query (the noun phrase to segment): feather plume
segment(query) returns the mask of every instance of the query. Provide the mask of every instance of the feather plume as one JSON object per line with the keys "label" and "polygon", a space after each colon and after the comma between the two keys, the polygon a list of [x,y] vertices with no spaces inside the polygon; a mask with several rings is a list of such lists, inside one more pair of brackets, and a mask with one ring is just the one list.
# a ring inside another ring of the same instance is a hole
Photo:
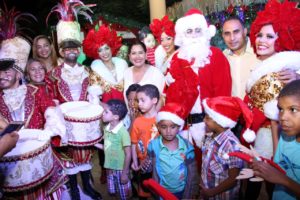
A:
{"label": "feather plume", "polygon": [[37,21],[36,17],[29,13],[23,13],[19,11],[14,7],[9,10],[8,9],[5,3],[4,4],[3,9],[0,8],[0,14],[1,12],[0,19],[0,43],[4,40],[13,38],[18,35],[27,38],[26,34],[24,33],[27,31],[31,31],[27,28],[20,28],[19,26],[19,22],[23,21],[29,23],[33,20]]}
{"label": "feather plume", "polygon": [[51,14],[56,13],[58,14],[61,20],[66,21],[71,21],[78,20],[78,15],[82,15],[91,23],[92,23],[92,19],[88,12],[93,13],[93,11],[89,8],[96,6],[96,4],[89,4],[85,5],[82,1],[78,0],[62,0],[62,2],[53,7],[49,13],[46,19],[46,24],[48,24],[48,18],[49,18]]}

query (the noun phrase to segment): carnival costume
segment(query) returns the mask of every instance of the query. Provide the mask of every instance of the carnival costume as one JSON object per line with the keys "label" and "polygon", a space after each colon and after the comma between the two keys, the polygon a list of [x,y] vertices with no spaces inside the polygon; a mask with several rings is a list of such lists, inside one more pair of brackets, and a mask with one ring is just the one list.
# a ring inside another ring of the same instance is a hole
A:
{"label": "carnival costume", "polygon": [[285,69],[290,69],[297,72],[300,68],[300,26],[299,22],[300,14],[300,10],[296,7],[296,3],[285,1],[282,4],[275,0],[271,0],[266,5],[263,11],[259,12],[257,17],[251,26],[250,39],[256,53],[255,42],[258,33],[264,25],[271,24],[278,35],[279,36],[275,42],[275,49],[276,53],[260,63],[251,74],[247,84],[247,94],[245,98],[245,101],[253,111],[255,120],[251,128],[257,133],[255,144],[255,148],[259,154],[267,158],[271,158],[273,155],[273,148],[272,135],[270,127],[270,119],[277,120],[278,118],[277,108],[273,100],[276,100],[279,93],[285,84],[278,79],[278,72]]}
{"label": "carnival costume", "polygon": [[123,95],[123,84],[124,72],[128,67],[126,61],[120,58],[116,57],[111,57],[114,69],[109,69],[101,59],[99,59],[99,48],[103,46],[103,45],[107,45],[111,50],[112,55],[115,56],[122,44],[122,38],[117,35],[116,31],[109,28],[104,25],[102,25],[97,32],[94,29],[90,30],[86,37],[83,41],[83,50],[88,57],[95,59],[92,63],[91,66],[92,71],[90,75],[90,79],[89,96],[90,101],[95,101],[99,103],[101,97],[102,102],[106,102],[111,99],[117,99],[124,100]]}
{"label": "carnival costume", "polygon": [[[198,147],[202,147],[202,141],[205,133],[203,119],[204,118],[203,111],[201,104],[201,100],[208,97],[225,96],[230,96],[231,92],[231,84],[230,67],[227,60],[220,50],[214,47],[207,47],[210,48],[210,53],[208,57],[196,64],[194,62],[183,59],[179,56],[181,50],[180,48],[171,61],[171,65],[167,73],[166,81],[169,85],[166,90],[166,103],[175,102],[182,104],[186,111],[184,118],[187,121],[188,129],[182,132],[182,136],[195,143]],[[177,21],[175,27],[176,34],[175,41],[175,45],[181,46],[184,39],[187,39],[183,35],[186,30],[191,27],[200,27],[204,30],[208,31],[211,38],[214,34],[212,25],[208,26],[204,17],[199,10],[191,9],[185,16]]]}
{"label": "carnival costume", "polygon": [[[66,119],[68,113],[72,112],[72,102],[77,101],[78,105],[84,104],[87,99],[87,90],[89,83],[89,69],[77,63],[73,67],[64,62],[59,66],[55,67],[49,74],[47,82],[51,87],[54,92],[55,97],[59,102],[60,104],[70,102],[70,106],[69,110],[64,112],[64,116]],[[68,146],[60,147],[56,147],[56,152],[62,163],[69,178],[68,186],[70,195],[72,200],[80,199],[79,190],[77,184],[77,174],[80,173],[83,184],[83,192],[94,199],[102,199],[101,194],[94,190],[93,186],[91,184],[91,158],[93,154],[94,148],[93,146],[74,145],[70,143],[70,138],[68,138]],[[63,4],[59,4],[53,8],[50,14],[53,12],[59,12],[61,18],[57,25],[57,41],[60,48],[60,52],[67,48],[80,48],[81,44],[80,31],[80,25],[75,19],[77,19],[77,15],[76,11],[80,14],[84,13],[85,16],[89,16],[85,11],[92,11],[88,8],[94,5],[85,5],[80,1],[72,2],[74,1],[63,1]],[[72,124],[68,123],[67,132],[69,137],[73,134],[84,134],[83,132],[79,133],[80,129],[73,127]],[[79,115],[75,120],[80,123],[82,122]],[[53,142],[56,146],[58,140]],[[100,129],[95,131],[100,132]]]}
{"label": "carnival costume", "polygon": [[[150,25],[151,26],[149,26],[155,38],[158,43],[161,43],[161,37],[162,33],[164,33],[168,36],[174,38],[175,36],[175,26],[173,22],[167,17],[169,16],[164,16],[161,20],[157,19],[154,19]],[[163,74],[166,74],[167,69],[170,67],[170,63],[176,51],[174,51],[171,55],[167,55],[166,51],[164,49],[160,44],[155,50],[154,54],[155,60],[155,66],[160,69]]]}
{"label": "carnival costume", "polygon": [[[61,166],[52,152],[50,145],[50,138],[55,135],[58,135],[62,142],[65,142],[65,128],[64,123],[59,114],[59,110],[55,106],[54,102],[45,94],[43,90],[31,85],[17,85],[19,87],[3,89],[0,93],[0,113],[2,118],[8,123],[16,121],[24,121],[25,133],[21,135],[16,147],[10,153],[15,152],[13,157],[11,157],[8,154],[1,158],[0,165],[1,171],[4,177],[3,182],[4,196],[8,198],[34,200],[55,199],[59,199],[63,191],[63,185],[66,180]],[[0,53],[0,63],[1,71],[12,69],[23,75],[31,47],[27,40],[17,35],[16,25],[13,22],[9,28],[0,27],[2,37]],[[47,148],[47,153],[43,155],[41,151],[34,146],[30,153],[22,154],[27,148],[19,149],[25,142],[32,143],[45,143]],[[45,176],[33,170],[26,170],[27,165],[21,161],[28,159],[35,163],[30,169],[37,169],[47,163],[51,163],[51,167],[46,169]],[[1,20],[1,25],[17,20],[23,13],[16,14],[12,9],[8,14],[6,9],[3,13],[3,23]],[[20,166],[17,171],[13,170],[12,165]],[[25,178],[31,176],[35,177],[30,180]],[[44,156],[48,159],[47,161],[41,160]],[[33,129],[45,129],[49,131],[37,130]],[[38,132],[38,134],[33,134],[33,132]],[[11,170],[6,171],[7,167]],[[34,178],[34,182],[30,181]],[[15,19],[10,18],[15,16]],[[12,158],[15,159],[12,163]],[[31,14],[24,14],[28,16]]]}

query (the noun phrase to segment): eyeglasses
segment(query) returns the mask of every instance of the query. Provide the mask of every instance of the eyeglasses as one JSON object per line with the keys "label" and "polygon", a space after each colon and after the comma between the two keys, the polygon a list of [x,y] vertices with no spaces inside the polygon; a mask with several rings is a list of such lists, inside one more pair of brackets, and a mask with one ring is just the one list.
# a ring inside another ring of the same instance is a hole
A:
{"label": "eyeglasses", "polygon": [[196,28],[194,29],[190,28],[186,30],[185,33],[186,36],[193,36],[193,35],[197,36],[201,36],[203,33],[201,28]]}

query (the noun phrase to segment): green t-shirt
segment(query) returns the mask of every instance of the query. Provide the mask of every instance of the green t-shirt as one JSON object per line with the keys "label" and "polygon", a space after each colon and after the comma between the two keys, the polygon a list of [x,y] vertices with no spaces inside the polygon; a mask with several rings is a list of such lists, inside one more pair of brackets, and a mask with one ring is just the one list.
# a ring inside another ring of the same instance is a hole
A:
{"label": "green t-shirt", "polygon": [[104,148],[105,158],[104,167],[109,169],[118,170],[123,170],[124,166],[125,153],[124,148],[131,145],[130,135],[129,134],[125,127],[124,128],[123,122],[120,122],[114,129],[110,130],[109,131],[110,125],[106,126],[105,130],[104,131]]}

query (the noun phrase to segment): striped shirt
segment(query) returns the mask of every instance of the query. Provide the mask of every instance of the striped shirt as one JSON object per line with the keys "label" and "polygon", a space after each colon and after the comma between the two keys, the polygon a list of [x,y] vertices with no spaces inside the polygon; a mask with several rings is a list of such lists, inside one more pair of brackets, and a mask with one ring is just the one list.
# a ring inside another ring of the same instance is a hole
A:
{"label": "striped shirt", "polygon": [[[223,158],[223,154],[234,151],[238,149],[236,146],[239,142],[238,138],[232,133],[230,129],[229,129],[214,137],[206,136],[205,139],[204,144],[202,148],[202,164],[201,177],[205,187],[208,188],[213,188],[217,186],[228,178],[228,173],[229,169],[236,168],[243,168],[243,161],[235,157],[231,157],[227,160]],[[208,199],[213,200],[238,199],[239,189],[240,186],[238,181],[238,183],[236,186],[222,193],[220,193]]]}

